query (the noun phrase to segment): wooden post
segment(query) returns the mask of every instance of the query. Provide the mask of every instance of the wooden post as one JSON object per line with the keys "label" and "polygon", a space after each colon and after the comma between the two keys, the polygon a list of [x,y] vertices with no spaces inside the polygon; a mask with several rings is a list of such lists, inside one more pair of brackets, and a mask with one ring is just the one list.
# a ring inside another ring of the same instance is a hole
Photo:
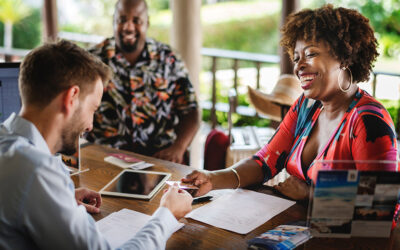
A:
{"label": "wooden post", "polygon": [[43,17],[44,23],[43,21],[44,29],[44,33],[43,38],[44,42],[49,42],[56,41],[58,36],[58,31],[57,10],[57,0],[44,0],[43,9]]}
{"label": "wooden post", "polygon": [[[234,83],[233,87],[237,94],[238,88],[238,77],[239,61],[238,59],[234,59],[233,67],[234,73]],[[236,95],[232,98],[234,98],[233,103],[233,112],[236,112],[236,109],[238,105],[238,96]]]}
{"label": "wooden post", "polygon": [[376,90],[377,74],[375,73],[373,73],[372,89],[372,95],[375,99],[376,95]]}
{"label": "wooden post", "polygon": [[[282,0],[282,9],[281,24],[281,28],[285,22],[286,18],[289,14],[298,10],[299,6],[299,1],[297,0]],[[293,66],[291,60],[289,56],[282,48],[283,47],[279,47],[279,53],[281,58],[280,61],[280,68],[281,74],[293,74]]]}
{"label": "wooden post", "polygon": [[261,62],[257,62],[255,63],[256,67],[256,72],[257,70],[256,77],[256,89],[260,89],[260,84],[261,72],[260,74],[261,66]]}
{"label": "wooden post", "polygon": [[211,118],[212,128],[215,128],[217,124],[216,109],[216,86],[216,80],[217,62],[217,57],[213,56],[212,59],[212,66],[211,70],[212,76],[212,105],[210,113]]}
{"label": "wooden post", "polygon": [[[201,0],[170,0],[170,4],[173,17],[171,41],[171,46],[179,52],[189,71],[189,76],[198,97],[199,95],[199,77],[201,69],[201,58],[202,36],[200,12],[201,12]],[[192,167],[199,168],[200,156],[203,149],[198,146],[200,142],[199,132],[194,138],[191,144],[190,155],[190,164]]]}
{"label": "wooden post", "polygon": [[178,51],[184,61],[187,68],[188,68],[191,81],[197,93],[199,90],[199,76],[201,69],[201,58],[202,36],[200,13],[201,7],[201,0],[170,0],[170,3],[173,17],[173,21],[171,31],[172,32],[171,39],[171,46]]}

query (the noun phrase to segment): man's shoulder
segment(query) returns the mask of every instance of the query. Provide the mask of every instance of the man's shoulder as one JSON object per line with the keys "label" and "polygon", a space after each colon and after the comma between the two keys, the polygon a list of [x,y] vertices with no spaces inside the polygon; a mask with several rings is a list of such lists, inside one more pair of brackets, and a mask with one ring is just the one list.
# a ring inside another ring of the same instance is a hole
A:
{"label": "man's shoulder", "polygon": [[181,71],[183,72],[187,72],[186,68],[181,57],[179,53],[173,49],[172,48],[171,46],[165,43],[156,40],[152,38],[147,38],[146,40],[148,53],[150,54],[150,57],[155,59],[161,62],[173,65]]}
{"label": "man's shoulder", "polygon": [[109,37],[111,38],[106,38],[101,42],[97,44],[96,44],[88,49],[89,52],[97,56],[101,56],[106,53],[107,50],[114,50],[115,52],[115,41],[113,37]]}
{"label": "man's shoulder", "polygon": [[153,38],[146,38],[146,43],[150,53],[151,51],[164,52],[173,52],[173,51],[170,45],[167,44],[159,41]]}
{"label": "man's shoulder", "polygon": [[29,168],[39,166],[45,166],[54,164],[54,157],[51,155],[41,150],[33,145],[24,137],[16,135],[12,135],[4,136],[0,135],[0,165],[6,164],[4,166],[25,168],[25,166]]}

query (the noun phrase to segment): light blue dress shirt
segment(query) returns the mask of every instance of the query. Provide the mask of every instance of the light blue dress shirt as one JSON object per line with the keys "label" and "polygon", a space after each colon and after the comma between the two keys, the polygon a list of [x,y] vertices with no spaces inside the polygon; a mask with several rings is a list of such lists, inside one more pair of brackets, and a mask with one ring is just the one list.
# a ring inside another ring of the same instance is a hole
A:
{"label": "light blue dress shirt", "polygon": [[[74,186],[67,169],[59,157],[52,155],[42,135],[32,123],[13,113],[0,127],[0,249],[110,249],[110,245],[97,229],[95,222],[82,205],[78,206],[74,196]],[[167,240],[179,223],[168,209],[162,207],[157,210],[149,221],[136,236],[120,247],[124,249],[164,249]]]}

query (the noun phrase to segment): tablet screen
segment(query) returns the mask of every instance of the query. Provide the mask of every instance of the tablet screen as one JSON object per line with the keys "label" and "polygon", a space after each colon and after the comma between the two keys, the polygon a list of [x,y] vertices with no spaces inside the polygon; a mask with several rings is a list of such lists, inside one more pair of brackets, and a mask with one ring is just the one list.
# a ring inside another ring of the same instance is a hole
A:
{"label": "tablet screen", "polygon": [[165,182],[171,175],[168,173],[150,171],[130,170],[124,170],[101,190],[102,194],[119,196],[137,198],[149,199],[162,187]]}

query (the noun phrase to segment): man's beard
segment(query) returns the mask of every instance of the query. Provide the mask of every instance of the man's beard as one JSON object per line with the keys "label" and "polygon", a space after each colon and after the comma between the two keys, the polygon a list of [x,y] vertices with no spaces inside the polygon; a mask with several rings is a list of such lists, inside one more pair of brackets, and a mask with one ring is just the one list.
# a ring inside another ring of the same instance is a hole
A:
{"label": "man's beard", "polygon": [[80,108],[74,115],[71,120],[64,128],[62,132],[61,139],[62,145],[61,150],[58,152],[65,155],[71,155],[75,154],[78,148],[79,140],[78,142],[80,134],[83,132],[83,126],[80,121],[80,112],[81,114]]}
{"label": "man's beard", "polygon": [[121,34],[119,35],[120,45],[120,49],[124,52],[129,53],[133,52],[137,49],[139,40],[139,38],[138,36],[133,44],[125,43],[123,41],[123,35]]}
{"label": "man's beard", "polygon": [[77,150],[79,141],[78,142],[80,133],[75,133],[71,131],[71,132],[64,133],[62,136],[62,140],[63,142],[62,149],[58,152],[61,153],[61,154],[71,156],[75,154]]}

